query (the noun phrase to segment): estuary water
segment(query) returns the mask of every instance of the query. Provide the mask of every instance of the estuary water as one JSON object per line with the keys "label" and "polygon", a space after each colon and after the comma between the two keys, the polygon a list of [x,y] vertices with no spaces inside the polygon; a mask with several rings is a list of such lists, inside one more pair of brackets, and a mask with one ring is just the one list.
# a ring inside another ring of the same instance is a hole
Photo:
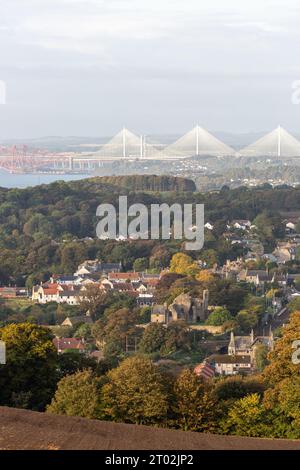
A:
{"label": "estuary water", "polygon": [[12,174],[2,170],[0,172],[0,187],[11,188],[24,188],[37,185],[44,184],[48,184],[60,180],[67,181],[71,181],[78,180],[94,176],[90,174],[83,175],[85,174],[76,175],[78,174]]}

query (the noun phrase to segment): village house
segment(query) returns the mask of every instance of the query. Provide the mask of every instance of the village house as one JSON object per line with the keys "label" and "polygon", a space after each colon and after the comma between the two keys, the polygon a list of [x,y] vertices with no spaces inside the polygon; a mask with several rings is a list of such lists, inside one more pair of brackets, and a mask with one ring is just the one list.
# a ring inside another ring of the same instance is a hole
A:
{"label": "village house", "polygon": [[43,284],[37,287],[37,289],[34,289],[33,292],[32,300],[36,300],[39,303],[44,304],[50,302],[58,302],[58,298],[60,290],[61,291],[63,291],[63,288],[59,285],[55,283],[51,284]]}
{"label": "village house", "polygon": [[154,297],[152,293],[139,293],[138,297],[137,298],[137,302],[138,306],[142,307],[145,306],[152,306],[153,304],[153,297]]}
{"label": "village house", "polygon": [[36,302],[44,304],[49,302],[66,303],[69,305],[78,305],[85,292],[90,284],[97,286],[106,292],[115,291],[135,297],[139,306],[152,305],[155,289],[160,279],[161,274],[144,273],[136,272],[120,272],[121,268],[121,263],[100,263],[99,260],[87,260],[79,266],[77,272],[72,275],[65,275],[53,274],[48,282],[32,288],[32,300]]}
{"label": "village house", "polygon": [[54,284],[67,285],[72,285],[76,284],[77,285],[81,284],[81,283],[83,279],[82,277],[73,275],[61,275],[53,274],[50,279],[50,283]]}
{"label": "village house", "polygon": [[246,269],[242,270],[238,273],[237,278],[238,282],[240,282],[244,281],[248,283],[253,284],[257,286],[263,286],[267,283],[271,283],[274,282],[274,276],[269,274],[266,270],[251,270]]}
{"label": "village house", "polygon": [[272,351],[274,347],[274,338],[271,329],[268,336],[255,336],[252,329],[250,335],[240,336],[235,336],[233,332],[231,332],[230,340],[228,346],[228,354],[213,354],[206,360],[214,367],[216,374],[223,375],[232,375],[244,373],[248,374],[254,372],[256,367],[256,353],[258,345],[264,345],[270,351]]}
{"label": "village house", "polygon": [[93,322],[91,317],[87,315],[80,315],[82,316],[67,317],[61,324],[61,326],[75,327],[76,326],[82,324],[92,324]]}
{"label": "village house", "polygon": [[53,343],[58,353],[58,354],[62,354],[67,351],[70,350],[75,350],[79,352],[79,353],[83,353],[85,352],[85,348],[84,344],[81,339],[73,338],[62,338],[56,337],[53,339]]}
{"label": "village house", "polygon": [[120,282],[139,282],[142,278],[142,277],[141,273],[135,272],[129,272],[125,273],[117,272],[110,272],[107,277],[109,281],[117,283]]}
{"label": "village house", "polygon": [[264,252],[264,247],[262,243],[256,238],[244,238],[244,240],[243,240],[245,248],[247,248],[251,254],[253,259],[263,256]]}
{"label": "village house", "polygon": [[211,380],[215,375],[215,371],[213,367],[205,360],[200,364],[194,368],[194,372],[197,376],[202,378],[205,380]]}
{"label": "village house", "polygon": [[122,268],[122,266],[121,262],[117,263],[102,263],[97,259],[95,260],[87,260],[83,262],[83,263],[79,265],[77,270],[74,274],[74,276],[88,275],[96,273],[103,275],[106,275],[113,272],[120,272]]}
{"label": "village house", "polygon": [[231,243],[231,245],[240,244],[240,245],[244,243],[243,238],[240,236],[234,233],[228,232],[224,232],[222,236],[226,239],[225,240]]}
{"label": "village house", "polygon": [[283,222],[285,222],[285,227],[286,233],[290,233],[289,234],[297,232],[296,231],[296,225],[297,225],[296,223],[292,221],[287,220]]}
{"label": "village house", "polygon": [[152,323],[156,323],[167,324],[169,321],[169,311],[166,303],[162,305],[156,304],[158,305],[153,305],[151,315],[151,321]]}
{"label": "village house", "polygon": [[269,351],[272,351],[274,346],[274,338],[273,333],[270,329],[269,335],[265,336],[254,336],[253,329],[250,334],[251,335],[245,336],[235,336],[232,331],[231,334],[230,341],[228,347],[228,355],[242,355],[249,354],[254,362],[256,349],[259,344],[263,344],[267,347]]}
{"label": "village house", "polygon": [[250,220],[239,219],[237,220],[233,220],[229,225],[230,228],[235,228],[233,229],[241,230],[246,231],[244,230],[249,230],[251,226],[252,225]]}
{"label": "village house", "polygon": [[222,278],[236,281],[239,273],[240,273],[243,268],[243,266],[244,262],[242,258],[237,258],[237,259],[233,261],[227,260],[225,264],[222,267],[219,272]]}
{"label": "village house", "polygon": [[287,262],[292,261],[296,259],[297,250],[299,246],[297,243],[288,242],[286,243],[279,243],[275,250],[273,251],[273,255],[275,256],[277,264],[284,264]]}
{"label": "village house", "polygon": [[32,300],[42,304],[45,304],[51,302],[62,303],[66,303],[70,305],[78,305],[79,301],[80,291],[80,286],[70,285],[62,285],[54,283],[46,284],[34,287],[32,293]]}
{"label": "village house", "polygon": [[247,374],[251,373],[252,369],[252,364],[250,355],[241,356],[243,355],[232,356],[234,355],[217,355],[217,354],[209,357],[208,359],[209,363],[213,366],[216,374],[228,376],[228,375]]}
{"label": "village house", "polygon": [[0,287],[0,298],[7,298],[5,299],[14,298],[18,298],[22,297],[25,298],[29,296],[29,293],[27,288],[25,287]]}
{"label": "village house", "polygon": [[68,290],[64,290],[60,292],[59,291],[58,299],[58,303],[65,303],[69,305],[78,305],[80,301],[81,293],[80,289],[72,289]]}

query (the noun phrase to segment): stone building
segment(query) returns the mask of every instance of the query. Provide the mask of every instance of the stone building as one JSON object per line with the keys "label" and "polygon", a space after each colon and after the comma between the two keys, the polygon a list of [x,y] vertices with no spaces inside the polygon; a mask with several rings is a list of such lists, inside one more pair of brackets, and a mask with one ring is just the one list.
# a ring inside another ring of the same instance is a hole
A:
{"label": "stone building", "polygon": [[172,321],[182,320],[188,323],[198,323],[206,320],[208,313],[208,309],[209,291],[204,289],[202,298],[197,298],[193,297],[188,293],[183,293],[176,297],[173,303],[168,306],[166,304],[162,305],[154,305],[152,311],[151,322],[165,323],[166,324]]}
{"label": "stone building", "polygon": [[255,362],[255,356],[256,350],[258,345],[262,344],[266,346],[270,352],[272,351],[274,346],[274,339],[273,332],[270,330],[269,336],[254,336],[253,329],[249,335],[243,336],[235,336],[232,331],[231,334],[230,341],[228,347],[228,355],[236,356],[245,355],[249,355],[253,363]]}

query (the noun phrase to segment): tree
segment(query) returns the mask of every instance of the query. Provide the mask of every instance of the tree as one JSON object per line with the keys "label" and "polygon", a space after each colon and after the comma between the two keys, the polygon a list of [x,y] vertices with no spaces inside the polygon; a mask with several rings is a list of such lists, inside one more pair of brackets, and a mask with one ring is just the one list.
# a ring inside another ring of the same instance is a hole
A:
{"label": "tree", "polygon": [[46,411],[53,414],[75,416],[79,416],[87,418],[99,418],[100,414],[100,401],[99,380],[93,374],[91,370],[84,370],[65,377],[59,381],[55,395],[52,400]]}
{"label": "tree", "polygon": [[83,324],[79,325],[74,334],[74,337],[77,338],[82,339],[82,338],[86,341],[90,340],[92,336],[91,333],[91,326],[90,324],[82,323]]}
{"label": "tree", "polygon": [[138,322],[142,324],[148,324],[151,320],[151,310],[152,310],[150,306],[142,306],[138,314]]}
{"label": "tree", "polygon": [[271,425],[272,421],[270,414],[265,409],[261,401],[259,394],[250,394],[243,398],[237,400],[229,411],[228,416],[224,424],[224,429],[227,433],[241,436],[258,437],[266,437],[272,435]]}
{"label": "tree", "polygon": [[197,265],[193,259],[189,256],[183,253],[178,253],[174,255],[173,254],[170,265],[170,272],[173,273],[181,274],[186,275],[195,275],[198,273],[199,269]]}
{"label": "tree", "polygon": [[134,271],[141,272],[146,271],[148,267],[148,263],[149,263],[147,258],[138,258],[134,261],[133,266]]}
{"label": "tree", "polygon": [[154,296],[155,300],[156,303],[160,304],[165,302],[166,298],[170,296],[170,291],[176,281],[180,279],[183,279],[183,276],[179,274],[173,273],[168,272],[168,273],[162,276],[158,283],[156,287]]}
{"label": "tree", "polygon": [[256,227],[260,238],[265,247],[269,248],[270,250],[274,249],[275,245],[276,238],[283,238],[285,234],[285,228],[282,222],[280,215],[273,213],[269,211],[264,211],[256,217],[253,223]]}
{"label": "tree", "polygon": [[226,322],[233,320],[233,318],[229,311],[225,308],[221,307],[216,307],[212,313],[211,313],[206,321],[206,325],[219,326],[223,325]]}
{"label": "tree", "polygon": [[165,343],[161,349],[161,353],[164,355],[168,355],[180,350],[191,350],[191,339],[187,325],[184,321],[173,321],[168,324],[166,334]]}
{"label": "tree", "polygon": [[294,351],[293,346],[294,341],[298,341],[300,337],[300,311],[292,313],[289,321],[282,330],[282,337],[275,342],[274,350],[268,356],[270,363],[263,371],[263,375],[266,381],[268,388],[265,393],[264,398],[264,405],[267,410],[271,410],[276,414],[277,420],[277,427],[279,430],[278,434],[283,437],[296,438],[300,438],[300,413],[299,409],[300,391],[300,371],[299,364],[295,364],[292,357]]}
{"label": "tree", "polygon": [[248,293],[248,287],[239,285],[228,280],[220,279],[216,279],[209,285],[210,297],[210,303],[213,305],[224,306],[234,315],[244,307],[244,302],[246,297]]}
{"label": "tree", "polygon": [[237,375],[229,377],[222,378],[214,384],[214,388],[212,392],[218,402],[225,402],[239,399],[244,397],[250,394],[257,394],[262,397],[265,390],[265,385],[261,377],[245,377]]}
{"label": "tree", "polygon": [[245,309],[239,312],[236,318],[237,321],[240,329],[243,333],[249,333],[252,329],[256,327],[258,322],[258,318],[256,314],[252,311]]}
{"label": "tree", "polygon": [[162,325],[158,323],[153,323],[145,328],[139,347],[140,351],[147,354],[158,352],[162,348],[165,343],[166,339],[166,332],[167,334],[166,328]]}
{"label": "tree", "polygon": [[162,423],[166,419],[169,406],[165,382],[157,367],[149,360],[143,357],[135,356],[125,360],[116,368],[107,373],[108,383],[103,385],[102,392],[103,409],[105,416],[115,421],[139,424],[149,424]]}
{"label": "tree", "polygon": [[258,344],[255,349],[255,364],[258,371],[262,372],[267,365],[269,364],[268,357],[268,347],[264,344]]}
{"label": "tree", "polygon": [[174,398],[173,411],[175,415],[174,421],[176,426],[183,430],[188,431],[186,430],[202,432],[212,431],[216,428],[214,424],[215,418],[215,413],[214,413],[216,402],[210,393],[209,394],[211,386],[205,382],[192,371],[188,369],[184,369],[177,378],[174,385]]}
{"label": "tree", "polygon": [[300,409],[299,405],[300,401],[300,378],[298,375],[297,377],[289,378],[284,380],[280,383],[277,408],[278,410],[278,415],[284,418],[288,425],[286,429],[286,437],[293,439],[300,439]]}
{"label": "tree", "polygon": [[92,357],[80,353],[76,350],[77,351],[71,351],[62,353],[58,357],[58,363],[59,377],[61,378],[67,375],[70,375],[82,370],[87,369],[96,370],[97,366],[96,360]]}
{"label": "tree", "polygon": [[300,312],[297,311],[291,314],[289,321],[282,330],[282,337],[275,342],[274,349],[268,356],[270,363],[265,369],[263,374],[267,382],[270,386],[274,386],[286,378],[299,377],[300,375],[300,369],[299,365],[293,363],[292,356],[294,351],[293,346],[294,341],[300,340]]}
{"label": "tree", "polygon": [[0,367],[0,402],[2,405],[13,406],[12,396],[13,392],[15,399],[18,394],[27,396],[27,407],[36,410],[43,410],[51,399],[54,392],[57,380],[57,374],[58,364],[57,353],[52,341],[52,335],[49,330],[30,323],[21,323],[17,324],[10,324],[0,329],[0,339],[6,343],[6,365]]}
{"label": "tree", "polygon": [[149,265],[151,269],[154,269],[161,270],[162,267],[166,267],[169,266],[171,256],[169,251],[165,245],[158,245],[156,244],[153,249],[152,248],[151,255],[149,261]]}
{"label": "tree", "polygon": [[126,351],[126,344],[129,345],[135,349],[135,347],[141,334],[141,329],[137,328],[136,325],[138,320],[138,316],[136,312],[125,308],[123,308],[111,313],[110,313],[107,319],[105,318],[94,325],[93,329],[96,339],[103,342],[104,346],[104,354],[106,359],[124,355]]}
{"label": "tree", "polygon": [[208,284],[214,280],[214,275],[208,270],[202,269],[196,276],[196,280],[204,284]]}
{"label": "tree", "polygon": [[207,267],[213,267],[218,261],[217,251],[214,249],[209,249],[201,251],[201,261],[206,264]]}
{"label": "tree", "polygon": [[106,294],[103,290],[99,289],[99,286],[92,285],[88,285],[85,292],[83,297],[80,297],[79,306],[81,311],[85,313],[88,312],[93,319],[97,319],[103,312],[103,305],[106,299]]}
{"label": "tree", "polygon": [[290,313],[292,313],[296,311],[300,311],[300,296],[297,296],[290,301],[287,306]]}

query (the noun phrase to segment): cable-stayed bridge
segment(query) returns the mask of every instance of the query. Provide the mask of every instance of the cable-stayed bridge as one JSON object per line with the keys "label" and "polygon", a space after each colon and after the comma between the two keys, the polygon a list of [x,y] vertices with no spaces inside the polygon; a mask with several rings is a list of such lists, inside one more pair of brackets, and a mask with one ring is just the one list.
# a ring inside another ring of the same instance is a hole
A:
{"label": "cable-stayed bridge", "polygon": [[284,158],[291,158],[300,156],[300,142],[294,137],[284,129],[280,125],[276,129],[261,138],[252,144],[236,153],[241,156],[250,157],[255,157]]}
{"label": "cable-stayed bridge", "polygon": [[220,140],[200,126],[196,126],[190,131],[171,144],[155,143],[150,143],[145,136],[139,136],[131,132],[125,128],[108,142],[97,152],[81,155],[84,157],[91,157],[104,160],[127,159],[174,160],[195,157],[252,157],[287,158],[300,157],[300,141],[298,140],[280,126],[274,130],[248,146],[239,150],[234,149]]}
{"label": "cable-stayed bridge", "polygon": [[188,158],[195,156],[233,156],[236,151],[222,142],[200,126],[196,127],[177,140],[177,141],[171,144],[153,143],[149,143],[146,136],[137,136],[125,128],[108,142],[102,146],[100,150],[92,154],[86,154],[88,156],[105,160],[124,159],[129,159],[172,160]]}
{"label": "cable-stayed bridge", "polygon": [[244,158],[251,157],[263,157],[271,159],[300,158],[300,141],[280,126],[255,142],[240,150],[236,150],[229,146],[201,127],[197,126],[171,144],[150,141],[148,137],[136,134],[124,128],[117,134],[99,147],[98,151],[88,152],[67,152],[54,154],[49,152],[35,151],[31,154],[29,150],[24,151],[24,147],[20,150],[14,146],[11,151],[6,154],[0,153],[0,166],[12,172],[21,171],[45,171],[49,170],[76,171],[92,170],[99,167],[106,162],[121,161],[133,161],[138,160],[147,161],[151,160],[164,161],[181,160],[196,157],[213,157],[224,158],[233,163],[236,157]]}

